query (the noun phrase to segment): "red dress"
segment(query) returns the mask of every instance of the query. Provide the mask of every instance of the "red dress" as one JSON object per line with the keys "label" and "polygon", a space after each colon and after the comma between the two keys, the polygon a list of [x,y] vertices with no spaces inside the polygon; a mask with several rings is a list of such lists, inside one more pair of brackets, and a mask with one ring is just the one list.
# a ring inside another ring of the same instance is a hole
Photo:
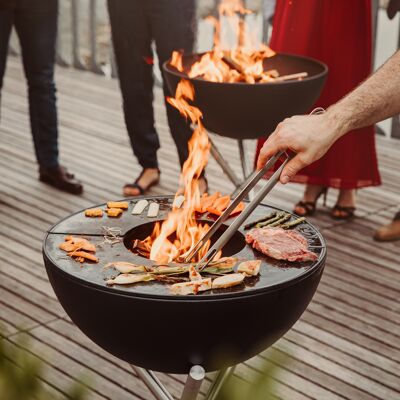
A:
{"label": "red dress", "polygon": [[[321,96],[315,106],[329,107],[354,88],[371,73],[371,51],[372,33],[371,4],[370,0],[278,0],[274,18],[274,26],[270,46],[274,51],[293,53],[312,57],[326,63],[329,69],[328,78]],[[372,126],[350,132],[337,141],[323,158],[302,170],[295,178],[295,182],[315,184],[344,189],[351,189],[381,184],[375,148],[374,128]],[[259,139],[257,149],[256,158],[265,140]]]}

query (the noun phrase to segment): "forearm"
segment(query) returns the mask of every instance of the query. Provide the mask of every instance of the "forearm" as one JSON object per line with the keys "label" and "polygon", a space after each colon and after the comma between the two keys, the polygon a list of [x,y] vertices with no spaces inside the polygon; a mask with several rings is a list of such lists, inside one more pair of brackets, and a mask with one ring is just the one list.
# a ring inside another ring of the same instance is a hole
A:
{"label": "forearm", "polygon": [[350,93],[337,103],[328,109],[326,115],[335,127],[336,139],[343,135],[348,131],[370,125],[378,122],[400,112],[400,51],[398,51],[377,71]]}

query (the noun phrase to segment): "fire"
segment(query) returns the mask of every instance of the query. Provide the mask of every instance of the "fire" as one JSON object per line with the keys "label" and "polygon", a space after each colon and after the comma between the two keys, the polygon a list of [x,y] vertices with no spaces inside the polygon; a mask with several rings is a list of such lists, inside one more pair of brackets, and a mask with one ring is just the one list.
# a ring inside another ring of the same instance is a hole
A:
{"label": "fire", "polygon": [[[214,82],[240,82],[255,83],[270,82],[279,76],[278,72],[275,70],[264,71],[263,64],[264,59],[275,55],[275,52],[267,46],[263,44],[257,46],[252,32],[249,32],[244,20],[244,16],[253,13],[245,8],[242,0],[221,0],[219,7],[219,19],[210,16],[205,19],[214,25],[214,43],[213,50],[203,55],[199,61],[193,64],[188,72],[189,78],[193,78],[200,77],[206,80]],[[222,21],[226,21],[228,25],[233,32],[237,42],[232,47],[222,41],[221,34]],[[170,64],[183,73],[182,59],[182,55],[178,52],[174,52]]]}
{"label": "fire", "polygon": [[[183,115],[197,126],[188,144],[189,150],[189,155],[183,167],[180,178],[180,186],[184,188],[185,201],[180,209],[175,208],[168,215],[166,220],[161,223],[156,223],[152,234],[138,245],[143,252],[149,253],[149,258],[160,264],[176,261],[182,261],[190,250],[209,229],[209,225],[198,223],[195,217],[195,209],[199,208],[201,195],[198,181],[208,161],[210,148],[210,144],[207,133],[201,122],[202,112],[189,103],[194,100],[194,88],[188,80],[181,80],[177,86],[175,98],[167,98],[168,102],[178,109]],[[207,251],[211,243],[207,243],[202,249],[196,261],[200,260]],[[176,196],[182,194],[178,192]]]}

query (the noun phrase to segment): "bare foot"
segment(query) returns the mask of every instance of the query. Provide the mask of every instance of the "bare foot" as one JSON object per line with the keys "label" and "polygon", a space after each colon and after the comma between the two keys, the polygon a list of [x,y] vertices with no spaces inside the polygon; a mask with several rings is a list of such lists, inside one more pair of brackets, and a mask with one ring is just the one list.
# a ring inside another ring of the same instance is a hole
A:
{"label": "bare foot", "polygon": [[[344,189],[340,190],[336,205],[341,207],[345,207],[354,208],[355,210],[356,202],[356,191],[353,189]],[[346,218],[349,214],[349,212],[345,210],[336,209],[332,209],[332,216],[336,218]]]}
{"label": "bare foot", "polygon": [[399,240],[400,238],[400,211],[395,217],[393,221],[389,224],[382,226],[375,232],[374,239],[378,241],[384,241]]}
{"label": "bare foot", "polygon": [[[304,203],[308,203],[310,204],[315,203],[317,198],[321,193],[324,189],[324,186],[311,184],[307,184],[304,193],[302,201]],[[299,204],[297,204],[294,209],[294,211],[296,214],[301,216],[306,215],[310,212],[306,208],[306,207]]]}
{"label": "bare foot", "polygon": [[[156,168],[145,168],[142,174],[136,183],[142,188],[145,193],[153,184],[155,184],[159,180],[160,174],[159,170]],[[127,197],[138,196],[142,194],[139,188],[130,186],[130,184],[126,184],[123,189],[123,195]]]}

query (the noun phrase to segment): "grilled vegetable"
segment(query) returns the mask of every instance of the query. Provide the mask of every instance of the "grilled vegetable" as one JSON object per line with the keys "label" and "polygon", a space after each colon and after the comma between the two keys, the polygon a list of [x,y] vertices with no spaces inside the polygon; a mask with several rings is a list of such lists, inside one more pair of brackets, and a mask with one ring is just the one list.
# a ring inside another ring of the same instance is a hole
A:
{"label": "grilled vegetable", "polygon": [[285,214],[278,220],[274,222],[267,225],[269,227],[277,227],[289,220],[291,217],[291,215],[289,214]]}
{"label": "grilled vegetable", "polygon": [[211,278],[205,278],[205,279],[188,282],[177,283],[170,286],[170,289],[174,295],[183,295],[196,294],[199,292],[204,291],[211,290],[212,286],[212,282]]}
{"label": "grilled vegetable", "polygon": [[189,277],[191,281],[199,281],[203,279],[201,275],[196,269],[194,266],[190,266],[189,269]]}
{"label": "grilled vegetable", "polygon": [[286,224],[281,225],[281,228],[286,229],[288,229],[298,225],[301,224],[306,221],[306,218],[304,217],[300,217],[302,218],[298,218],[290,222],[284,223]]}
{"label": "grilled vegetable", "polygon": [[97,257],[93,254],[85,251],[74,251],[72,252],[67,253],[69,257],[74,257],[78,258],[80,262],[81,262],[85,261],[81,259],[86,259],[97,263],[99,261]]}
{"label": "grilled vegetable", "polygon": [[237,274],[231,274],[222,276],[217,278],[213,280],[212,285],[212,289],[217,289],[233,287],[242,283],[245,277],[245,275],[240,273],[235,273]]}
{"label": "grilled vegetable", "polygon": [[271,219],[264,222],[257,223],[255,226],[257,228],[266,227],[264,226],[269,226],[270,224],[275,222],[282,218],[286,213],[282,212],[278,213],[277,213],[275,217]]}
{"label": "grilled vegetable", "polygon": [[123,210],[120,208],[110,208],[106,210],[106,211],[109,217],[117,217],[123,213]]}
{"label": "grilled vegetable", "polygon": [[267,215],[244,226],[245,231],[246,230],[256,226],[259,223],[265,222],[270,220],[276,216],[277,212],[275,211]]}
{"label": "grilled vegetable", "polygon": [[140,215],[144,210],[147,206],[148,205],[148,201],[144,199],[140,200],[135,204],[135,205],[131,213],[131,214],[136,215]]}
{"label": "grilled vegetable", "polygon": [[158,216],[159,208],[159,204],[154,202],[150,203],[147,215],[147,217],[152,218],[156,217]]}
{"label": "grilled vegetable", "polygon": [[146,267],[142,265],[138,265],[133,263],[127,262],[112,262],[105,265],[104,268],[105,269],[113,267],[118,271],[123,274],[133,273],[142,272],[147,272]]}
{"label": "grilled vegetable", "polygon": [[154,278],[149,274],[121,274],[116,277],[112,279],[107,280],[106,283],[108,285],[115,285],[113,284],[123,285],[132,284],[140,282],[146,282],[154,280]]}
{"label": "grilled vegetable", "polygon": [[103,215],[103,210],[99,208],[91,208],[93,209],[89,209],[85,210],[85,216],[87,217],[91,217],[93,218],[98,217],[102,217]]}
{"label": "grilled vegetable", "polygon": [[125,201],[118,202],[110,201],[108,202],[107,203],[107,207],[110,209],[114,208],[125,209],[123,210],[128,209],[129,205],[129,202]]}
{"label": "grilled vegetable", "polygon": [[243,273],[247,276],[257,276],[259,273],[260,268],[261,264],[261,260],[248,260],[250,261],[245,261],[239,264],[237,272],[239,273]]}

